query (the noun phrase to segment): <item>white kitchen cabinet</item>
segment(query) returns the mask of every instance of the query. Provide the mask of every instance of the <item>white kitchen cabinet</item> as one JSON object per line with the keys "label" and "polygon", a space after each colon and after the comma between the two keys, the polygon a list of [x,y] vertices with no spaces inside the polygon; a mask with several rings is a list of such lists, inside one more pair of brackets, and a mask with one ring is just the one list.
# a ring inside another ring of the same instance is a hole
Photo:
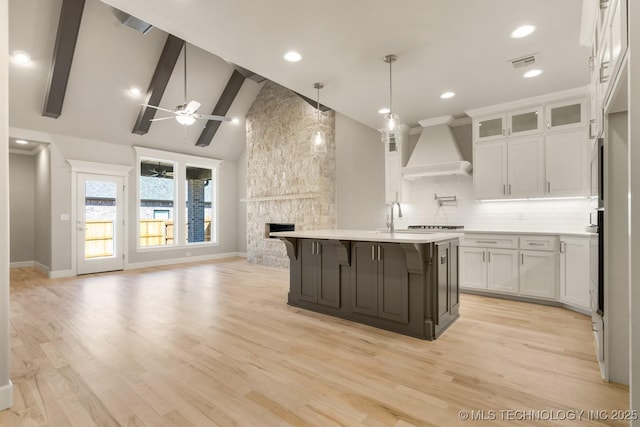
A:
{"label": "white kitchen cabinet", "polygon": [[506,197],[507,183],[507,145],[506,140],[493,141],[474,144],[474,164],[473,179],[475,196],[479,199],[494,199]]}
{"label": "white kitchen cabinet", "polygon": [[538,107],[528,108],[507,113],[507,136],[512,137],[531,135],[539,133],[542,131],[543,115],[543,110],[542,106],[536,106]]}
{"label": "white kitchen cabinet", "polygon": [[556,252],[544,251],[520,251],[520,284],[519,291],[520,295],[555,300],[557,297],[557,257]]}
{"label": "white kitchen cabinet", "polygon": [[389,204],[395,201],[402,202],[403,190],[402,168],[406,165],[409,155],[408,149],[409,129],[406,125],[402,124],[397,134],[389,138],[383,138],[383,142],[385,146],[385,203]]}
{"label": "white kitchen cabinet", "polygon": [[560,294],[559,298],[561,302],[586,310],[590,310],[590,241],[590,237],[560,236]]}
{"label": "white kitchen cabinet", "polygon": [[487,141],[504,138],[506,135],[506,116],[505,112],[500,114],[496,114],[480,117],[473,121],[473,141]]}
{"label": "white kitchen cabinet", "polygon": [[487,263],[487,289],[494,291],[518,294],[518,251],[506,249],[487,249],[487,253],[486,257]]}
{"label": "white kitchen cabinet", "polygon": [[526,197],[538,197],[544,195],[544,149],[543,138],[539,136],[532,137],[523,137],[509,140],[507,146],[507,195],[509,197],[519,198]]}
{"label": "white kitchen cabinet", "polygon": [[585,127],[587,124],[587,114],[586,99],[575,100],[559,102],[546,105],[545,112],[546,128],[547,132],[552,131],[558,131]]}
{"label": "white kitchen cabinet", "polygon": [[500,140],[478,143],[474,147],[474,190],[477,199],[488,199],[534,197],[544,196],[544,145],[542,136],[529,136],[531,137],[509,138]]}
{"label": "white kitchen cabinet", "polygon": [[545,137],[546,195],[555,197],[566,196],[588,196],[590,192],[589,169],[589,141],[586,128],[574,131],[550,134]]}
{"label": "white kitchen cabinet", "polygon": [[460,257],[459,262],[459,279],[460,287],[471,289],[476,289],[487,290],[487,274],[486,253],[484,248],[464,247],[460,247],[459,250]]}

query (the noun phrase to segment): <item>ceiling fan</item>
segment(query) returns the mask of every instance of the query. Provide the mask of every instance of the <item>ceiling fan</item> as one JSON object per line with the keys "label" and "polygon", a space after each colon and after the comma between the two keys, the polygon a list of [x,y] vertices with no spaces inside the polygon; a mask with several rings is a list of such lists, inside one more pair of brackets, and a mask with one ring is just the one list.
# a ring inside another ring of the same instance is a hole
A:
{"label": "ceiling fan", "polygon": [[173,116],[156,118],[149,120],[152,121],[159,121],[174,118],[181,124],[185,126],[191,126],[197,119],[223,121],[231,121],[232,119],[224,116],[199,114],[197,111],[202,104],[194,100],[187,102],[187,45],[185,42],[184,49],[184,103],[176,106],[173,110],[171,110],[148,104],[142,104],[143,106],[153,108],[157,110],[173,113]]}
{"label": "ceiling fan", "polygon": [[173,177],[174,173],[172,170],[169,170],[162,168],[160,163],[158,163],[158,168],[153,168],[149,169],[150,177],[171,178]]}

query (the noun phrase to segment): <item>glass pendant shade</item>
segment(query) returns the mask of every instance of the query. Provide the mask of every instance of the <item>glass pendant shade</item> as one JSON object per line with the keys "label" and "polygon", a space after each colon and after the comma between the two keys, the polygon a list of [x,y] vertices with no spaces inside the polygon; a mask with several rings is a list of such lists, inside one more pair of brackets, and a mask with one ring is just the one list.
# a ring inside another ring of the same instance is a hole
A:
{"label": "glass pendant shade", "polygon": [[397,56],[390,54],[383,58],[384,62],[389,64],[389,112],[384,115],[384,127],[383,132],[388,135],[391,134],[396,133],[400,124],[400,119],[398,115],[393,113],[393,108],[392,106],[393,102],[392,94],[393,96],[392,85],[392,63],[397,60]]}
{"label": "glass pendant shade", "polygon": [[312,142],[312,149],[314,153],[326,153],[327,149],[325,136],[323,132],[319,130],[318,130],[314,132]]}
{"label": "glass pendant shade", "polygon": [[189,115],[183,115],[177,114],[175,117],[178,122],[182,125],[188,126],[193,124],[196,120],[195,118]]}
{"label": "glass pendant shade", "polygon": [[313,134],[312,139],[312,153],[327,153],[327,148],[325,135],[320,129],[320,90],[325,86],[321,83],[315,83],[314,87],[317,91],[317,113],[316,128]]}

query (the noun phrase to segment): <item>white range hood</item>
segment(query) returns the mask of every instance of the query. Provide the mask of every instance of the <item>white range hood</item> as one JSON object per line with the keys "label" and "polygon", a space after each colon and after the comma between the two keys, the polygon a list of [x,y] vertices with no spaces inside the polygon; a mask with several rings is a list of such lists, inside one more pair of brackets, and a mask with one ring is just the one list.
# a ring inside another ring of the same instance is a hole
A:
{"label": "white range hood", "polygon": [[418,123],[424,128],[408,161],[407,166],[403,168],[403,178],[410,180],[436,176],[470,175],[471,163],[464,160],[449,124],[453,121],[453,116],[443,116],[438,118],[423,120]]}

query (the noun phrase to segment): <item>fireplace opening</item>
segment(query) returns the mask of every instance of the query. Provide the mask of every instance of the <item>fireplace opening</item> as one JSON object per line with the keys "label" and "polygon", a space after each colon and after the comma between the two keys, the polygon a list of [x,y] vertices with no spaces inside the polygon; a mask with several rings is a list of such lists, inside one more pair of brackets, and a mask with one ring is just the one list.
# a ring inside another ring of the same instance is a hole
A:
{"label": "fireplace opening", "polygon": [[294,231],[295,231],[295,224],[291,223],[265,223],[265,238],[277,238],[270,236],[271,232]]}

